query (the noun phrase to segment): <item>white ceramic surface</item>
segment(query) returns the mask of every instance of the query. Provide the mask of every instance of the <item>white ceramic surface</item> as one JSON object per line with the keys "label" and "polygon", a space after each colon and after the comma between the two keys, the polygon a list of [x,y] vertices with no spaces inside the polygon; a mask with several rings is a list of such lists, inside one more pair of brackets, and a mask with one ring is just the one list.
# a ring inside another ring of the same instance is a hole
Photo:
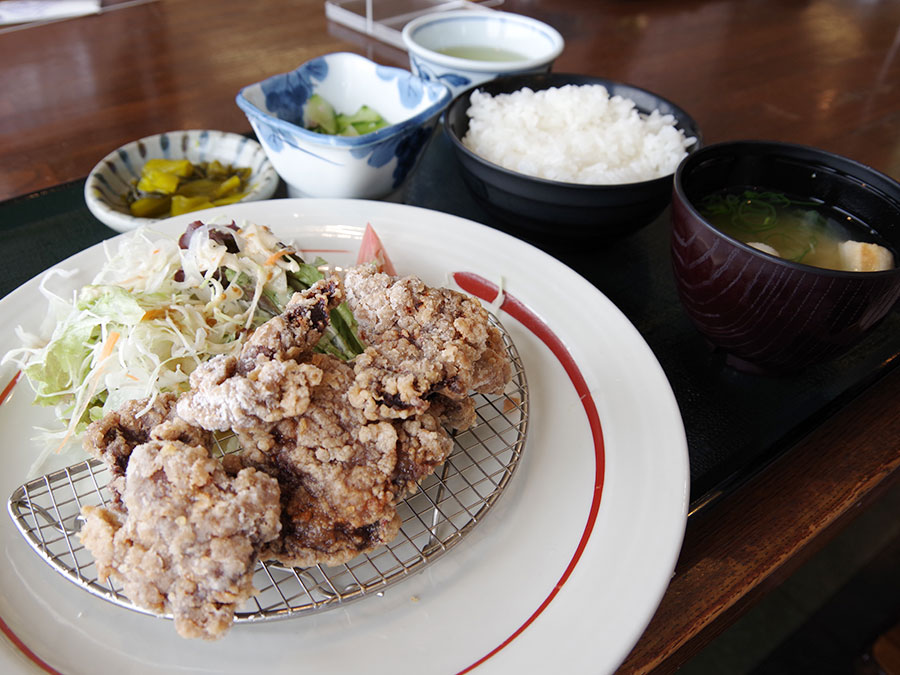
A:
{"label": "white ceramic surface", "polygon": [[[442,82],[451,88],[454,96],[475,85],[502,75],[549,71],[564,46],[564,40],[557,30],[547,24],[523,15],[497,11],[455,10],[426,14],[411,21],[404,26],[402,37],[408,52],[412,72],[427,80]],[[522,55],[520,59],[502,61],[469,59],[443,54],[440,49],[467,47],[500,49]]]}
{"label": "white ceramic surface", "polygon": [[[353,263],[366,222],[373,224],[398,270],[418,274],[431,284],[444,284],[454,272],[471,272],[498,283],[553,331],[585,382],[583,398],[547,343],[508,313],[499,314],[523,358],[530,389],[531,413],[527,443],[517,473],[489,515],[458,546],[428,568],[384,593],[325,613],[274,622],[236,625],[220,642],[205,643],[178,638],[170,622],[123,609],[86,593],[42,563],[7,518],[0,519],[4,574],[0,578],[0,625],[53,668],[70,675],[104,672],[153,673],[453,673],[477,664],[477,673],[611,673],[625,657],[650,620],[669,581],[681,545],[689,495],[687,445],[677,405],[661,367],[635,328],[604,295],[573,271],[541,251],[496,230],[446,214],[384,202],[303,199],[240,204],[205,212],[204,217],[269,224],[279,236],[339,264]],[[29,386],[21,381],[0,409],[5,458],[0,494],[8,495],[22,482],[37,451],[32,426],[51,422],[48,411],[31,407]],[[44,314],[36,278],[0,301],[0,313],[36,330]],[[79,272],[72,279],[55,279],[53,286],[77,287],[89,281],[104,257],[98,245],[59,265]],[[28,673],[37,671],[8,639],[0,643],[0,673]],[[158,224],[155,229],[176,237],[193,218],[179,217]],[[9,321],[0,330],[0,354],[18,343]],[[590,415],[602,424],[602,444],[595,443]],[[7,365],[0,369],[0,386],[14,375]]]}
{"label": "white ceramic surface", "polygon": [[195,164],[214,160],[237,167],[248,167],[252,170],[247,194],[242,198],[244,202],[269,199],[278,187],[279,178],[258,142],[239,134],[210,130],[179,130],[146,137],[129,143],[110,153],[93,168],[86,181],[84,191],[85,201],[91,213],[109,227],[119,232],[125,232],[162,219],[133,217],[129,212],[124,197],[140,177],[142,168],[147,160],[156,158],[171,159],[187,159]]}
{"label": "white ceramic surface", "polygon": [[[451,99],[449,90],[442,84],[423,80],[402,69],[383,66],[354,53],[333,53],[311,60],[292,72],[277,75],[242,89],[235,101],[244,111],[277,171],[286,182],[290,196],[358,198],[381,198],[399,189],[418,161],[440,115]],[[353,114],[364,104],[377,111],[391,126],[356,137],[322,135],[302,127],[303,106],[311,94],[319,94],[340,113]]]}

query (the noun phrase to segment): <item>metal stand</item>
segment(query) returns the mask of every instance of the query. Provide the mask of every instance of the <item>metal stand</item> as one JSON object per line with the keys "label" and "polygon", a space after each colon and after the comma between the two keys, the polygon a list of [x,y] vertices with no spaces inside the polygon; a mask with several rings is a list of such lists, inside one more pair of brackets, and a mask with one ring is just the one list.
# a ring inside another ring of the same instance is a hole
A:
{"label": "metal stand", "polygon": [[460,9],[469,9],[477,11],[487,11],[502,4],[504,0],[381,0],[377,3],[373,0],[326,0],[325,5],[326,18],[405,51],[401,36],[401,32],[406,23],[417,17],[428,13]]}

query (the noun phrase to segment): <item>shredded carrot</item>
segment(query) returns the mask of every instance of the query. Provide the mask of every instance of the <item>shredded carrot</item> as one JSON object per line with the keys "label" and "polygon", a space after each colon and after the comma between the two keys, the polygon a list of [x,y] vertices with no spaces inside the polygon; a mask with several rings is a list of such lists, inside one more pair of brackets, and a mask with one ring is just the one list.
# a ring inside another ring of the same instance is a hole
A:
{"label": "shredded carrot", "polygon": [[282,249],[269,256],[265,262],[264,261],[264,266],[270,266],[274,265],[277,260],[281,257],[294,253],[293,249]]}
{"label": "shredded carrot", "polygon": [[141,319],[143,321],[147,321],[156,319],[161,318],[165,316],[167,312],[167,308],[160,309],[147,310],[144,314]]}
{"label": "shredded carrot", "polygon": [[141,380],[139,378],[131,374],[127,373],[126,372],[125,376],[132,380],[140,382],[139,381]]}
{"label": "shredded carrot", "polygon": [[111,354],[114,347],[120,337],[120,333],[117,331],[111,331],[108,337],[101,354],[101,359],[105,360]]}

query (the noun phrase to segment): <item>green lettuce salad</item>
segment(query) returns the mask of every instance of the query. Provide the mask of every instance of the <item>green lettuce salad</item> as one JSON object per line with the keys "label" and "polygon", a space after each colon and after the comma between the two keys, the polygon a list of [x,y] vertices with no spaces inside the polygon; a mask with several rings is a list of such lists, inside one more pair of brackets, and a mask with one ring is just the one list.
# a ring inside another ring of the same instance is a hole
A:
{"label": "green lettuce salad", "polygon": [[[36,404],[55,407],[62,427],[48,432],[56,449],[76,437],[87,425],[130,399],[152,399],[161,392],[187,390],[190,373],[202,362],[215,355],[236,353],[253,329],[281,312],[295,291],[303,290],[323,277],[321,258],[307,264],[292,247],[283,244],[263,226],[209,225],[196,220],[179,239],[153,239],[141,229],[120,240],[115,251],[107,250],[107,262],[93,280],[69,300],[53,294],[48,288],[53,275],[44,278],[40,290],[51,304],[47,323],[54,326],[48,339],[19,331],[24,346],[5,355],[2,362],[15,362],[34,388]],[[356,323],[346,303],[332,311],[331,326],[316,348],[347,361],[365,350],[357,335]]]}

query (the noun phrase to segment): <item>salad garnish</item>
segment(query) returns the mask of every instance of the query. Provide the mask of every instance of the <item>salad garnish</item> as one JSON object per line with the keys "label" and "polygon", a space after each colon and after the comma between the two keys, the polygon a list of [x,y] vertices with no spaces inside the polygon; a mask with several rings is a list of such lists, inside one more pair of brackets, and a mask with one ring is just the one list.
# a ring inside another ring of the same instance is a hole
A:
{"label": "salad garnish", "polygon": [[[54,327],[48,339],[16,329],[24,346],[5,355],[2,362],[15,362],[32,385],[38,405],[54,406],[65,428],[46,431],[60,448],[92,422],[131,399],[149,399],[148,408],[160,392],[185,392],[190,374],[202,362],[217,354],[236,354],[252,330],[281,312],[295,291],[306,289],[325,275],[318,269],[327,263],[321,257],[307,263],[294,247],[282,243],[268,228],[258,225],[210,224],[195,220],[179,239],[154,239],[146,229],[137,230],[120,241],[116,250],[107,249],[107,261],[93,280],[68,300],[50,291],[52,281],[64,272],[51,272],[41,281],[40,292],[51,303],[47,323]],[[348,361],[365,349],[357,334],[356,320],[345,303],[331,313],[331,325],[316,349]]]}

